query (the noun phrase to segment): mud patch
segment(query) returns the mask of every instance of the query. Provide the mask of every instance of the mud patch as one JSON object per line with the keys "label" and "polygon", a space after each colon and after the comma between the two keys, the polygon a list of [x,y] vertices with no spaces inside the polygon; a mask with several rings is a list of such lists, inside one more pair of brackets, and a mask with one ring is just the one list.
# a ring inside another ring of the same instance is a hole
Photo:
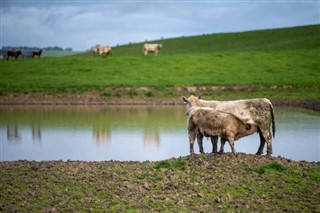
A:
{"label": "mud patch", "polygon": [[[223,89],[223,87],[220,88],[212,87],[204,89],[193,87],[180,87],[170,88],[173,90],[164,90],[164,91],[153,88],[142,87],[140,88],[122,88],[120,89],[112,88],[105,91],[93,91],[81,93],[65,93],[57,94],[35,93],[26,94],[12,93],[4,94],[0,95],[0,105],[182,105],[181,96],[187,94],[201,94],[201,91],[207,91],[209,88],[211,92]],[[274,99],[276,100],[271,100],[274,106],[283,107],[297,107],[320,111],[320,100],[285,100]],[[243,90],[243,88],[233,88],[236,90]],[[250,90],[250,88],[246,88],[246,90]]]}

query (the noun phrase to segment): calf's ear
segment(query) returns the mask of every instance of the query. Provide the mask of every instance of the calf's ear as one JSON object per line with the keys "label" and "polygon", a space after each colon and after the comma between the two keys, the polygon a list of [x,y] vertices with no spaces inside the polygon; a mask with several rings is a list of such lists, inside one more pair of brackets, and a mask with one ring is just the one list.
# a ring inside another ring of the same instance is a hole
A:
{"label": "calf's ear", "polygon": [[246,130],[250,130],[251,128],[251,124],[250,123],[246,123]]}
{"label": "calf's ear", "polygon": [[181,97],[181,98],[184,104],[188,104],[189,103],[188,99],[184,96]]}

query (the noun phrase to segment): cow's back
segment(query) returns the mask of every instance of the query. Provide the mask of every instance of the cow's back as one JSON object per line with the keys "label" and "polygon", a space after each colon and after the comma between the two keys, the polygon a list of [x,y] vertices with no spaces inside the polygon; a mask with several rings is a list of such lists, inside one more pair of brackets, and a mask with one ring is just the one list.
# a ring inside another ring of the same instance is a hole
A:
{"label": "cow's back", "polygon": [[197,105],[200,105],[206,107],[210,107],[214,109],[222,111],[231,113],[243,120],[247,122],[251,122],[259,124],[266,123],[267,126],[270,126],[271,119],[270,105],[272,108],[272,106],[271,102],[267,99],[264,98],[260,99],[249,99],[229,101],[210,101],[200,100]]}

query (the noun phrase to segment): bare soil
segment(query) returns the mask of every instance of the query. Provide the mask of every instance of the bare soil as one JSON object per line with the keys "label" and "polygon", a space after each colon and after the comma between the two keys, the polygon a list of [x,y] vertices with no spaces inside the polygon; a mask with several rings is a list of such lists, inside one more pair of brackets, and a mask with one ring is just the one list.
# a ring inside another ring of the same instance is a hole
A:
{"label": "bare soil", "polygon": [[241,154],[234,155],[230,154],[212,154],[189,156],[156,162],[130,162],[108,161],[103,162],[61,161],[33,162],[28,161],[0,162],[0,211],[7,212],[80,212],[84,211],[103,212],[320,212],[320,164],[301,161],[294,161],[280,157],[271,157]]}
{"label": "bare soil", "polygon": [[[135,92],[130,94],[131,88],[122,88],[121,90],[117,89],[117,92],[113,93],[109,91],[107,92],[92,91],[80,93],[63,93],[57,94],[35,93],[26,94],[16,93],[9,93],[0,95],[0,106],[3,105],[182,105],[182,102],[180,98],[183,94],[188,94],[193,91],[206,91],[205,88],[184,87],[178,87],[174,89],[175,91],[174,95],[164,97],[163,94],[159,95],[157,94],[156,90],[151,90],[148,88],[141,87],[134,91]],[[287,107],[299,107],[313,110],[320,111],[320,100],[289,100],[285,99],[281,99],[271,100],[274,106]],[[222,89],[219,87],[212,89],[217,90]]]}

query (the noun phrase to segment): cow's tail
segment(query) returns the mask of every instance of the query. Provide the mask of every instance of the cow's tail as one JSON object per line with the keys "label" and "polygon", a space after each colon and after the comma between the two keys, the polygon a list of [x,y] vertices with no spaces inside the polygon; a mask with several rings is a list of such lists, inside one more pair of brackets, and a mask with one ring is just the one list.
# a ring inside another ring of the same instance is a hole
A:
{"label": "cow's tail", "polygon": [[275,138],[275,119],[273,105],[272,107],[271,101],[269,105],[270,109],[272,122],[272,130],[273,138]]}

